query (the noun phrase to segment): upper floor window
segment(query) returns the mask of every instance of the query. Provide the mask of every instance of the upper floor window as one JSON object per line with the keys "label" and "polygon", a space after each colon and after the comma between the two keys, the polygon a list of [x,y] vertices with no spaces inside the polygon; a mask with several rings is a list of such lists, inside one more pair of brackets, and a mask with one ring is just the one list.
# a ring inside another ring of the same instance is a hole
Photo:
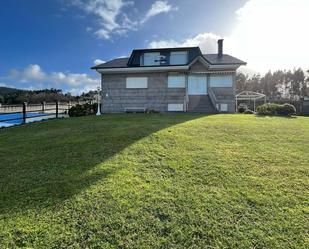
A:
{"label": "upper floor window", "polygon": [[144,66],[160,65],[160,53],[158,52],[151,52],[149,53],[144,53],[142,57],[141,55],[141,65]]}
{"label": "upper floor window", "polygon": [[233,85],[233,76],[231,75],[211,75],[210,78],[210,87],[232,87]]}
{"label": "upper floor window", "polygon": [[188,59],[187,56],[187,51],[174,51],[176,52],[171,52],[170,55],[170,65],[178,65],[187,64]]}

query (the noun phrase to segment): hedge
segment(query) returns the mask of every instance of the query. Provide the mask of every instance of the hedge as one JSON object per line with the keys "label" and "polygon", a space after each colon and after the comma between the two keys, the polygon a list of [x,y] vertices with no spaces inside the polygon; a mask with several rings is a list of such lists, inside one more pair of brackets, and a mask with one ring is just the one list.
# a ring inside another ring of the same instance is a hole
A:
{"label": "hedge", "polygon": [[282,105],[280,104],[271,103],[267,103],[257,107],[257,114],[260,115],[273,115],[288,116],[295,115],[296,113],[296,109],[293,105],[289,104],[284,104]]}
{"label": "hedge", "polygon": [[97,110],[97,104],[89,104],[87,103],[82,105],[78,104],[74,106],[69,109],[68,113],[70,117],[77,117],[91,115],[95,114]]}

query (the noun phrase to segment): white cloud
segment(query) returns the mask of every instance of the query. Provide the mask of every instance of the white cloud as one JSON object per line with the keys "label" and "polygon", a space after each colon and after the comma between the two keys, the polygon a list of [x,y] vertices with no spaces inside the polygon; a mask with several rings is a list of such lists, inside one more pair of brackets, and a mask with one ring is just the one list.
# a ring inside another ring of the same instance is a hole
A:
{"label": "white cloud", "polygon": [[39,65],[35,64],[29,64],[31,65],[27,66],[21,74],[24,80],[25,80],[24,82],[30,81],[33,80],[39,80],[37,81],[43,80],[46,76],[44,72],[42,70]]}
{"label": "white cloud", "polygon": [[[95,16],[98,24],[96,28],[91,27],[87,27],[86,30],[88,32],[92,32],[99,38],[105,40],[111,39],[113,35],[124,35],[128,33],[128,31],[135,31],[141,25],[148,20],[148,19],[161,13],[166,13],[177,10],[177,7],[174,7],[166,1],[159,0],[153,3],[150,8],[146,13],[144,17],[140,17],[136,8],[133,9],[134,1],[118,0],[68,0],[72,5],[77,7],[89,14]],[[124,10],[130,6],[131,14],[135,11],[134,16],[138,16],[135,18],[130,18]]]}
{"label": "white cloud", "polygon": [[177,41],[170,39],[172,40],[164,40],[154,41],[150,42],[147,46],[150,48],[164,48],[175,47],[179,47],[183,46],[181,42],[177,42]]}
{"label": "white cloud", "polygon": [[249,66],[260,71],[271,69],[300,67],[309,67],[309,51],[308,47],[309,41],[309,34],[308,29],[309,17],[308,13],[309,7],[309,0],[249,0],[242,8],[237,11],[238,24],[229,38],[229,50],[236,55],[247,61]]}
{"label": "white cloud", "polygon": [[118,56],[115,58],[127,58],[129,56],[125,55],[120,55],[122,56]]}
{"label": "white cloud", "polygon": [[[137,23],[130,20],[127,16],[122,10],[126,7],[131,6],[134,4],[132,1],[116,0],[71,0],[71,4],[78,7],[82,10],[89,14],[95,15],[98,19],[99,27],[94,32],[98,38],[105,39],[109,39],[112,33],[125,33],[129,30],[134,30]],[[92,27],[87,27],[86,31],[92,31]]]}
{"label": "white cloud", "polygon": [[158,0],[152,4],[150,8],[147,12],[145,16],[142,20],[141,23],[143,23],[145,22],[152,17],[162,13],[167,13],[171,11],[175,11],[179,8],[175,7],[174,7],[166,1],[164,1]]}
{"label": "white cloud", "polygon": [[95,59],[93,62],[94,65],[98,65],[106,62],[106,61],[99,59]]}
{"label": "white cloud", "polygon": [[1,77],[12,82],[18,82],[24,85],[22,88],[27,88],[29,83],[31,83],[31,87],[39,89],[42,88],[52,88],[50,87],[66,89],[70,92],[72,88],[76,92],[78,88],[82,91],[84,89],[95,89],[100,84],[100,80],[98,76],[91,76],[87,74],[80,73],[60,72],[54,72],[48,73],[43,71],[39,65],[35,64],[31,64],[23,70],[18,70],[14,69],[10,71],[9,75],[6,77]]}
{"label": "white cloud", "polygon": [[[309,22],[309,17],[308,13],[309,7],[309,0],[249,0],[245,5],[236,12],[237,23],[234,30],[232,30],[231,35],[224,37],[224,52],[232,55],[248,62],[248,70],[258,71],[264,73],[268,70],[285,69],[291,69],[295,67],[302,67],[305,69],[309,68],[309,51],[308,47],[309,41],[309,32],[307,32],[307,26]],[[153,41],[147,45],[150,47],[200,46],[204,53],[217,53],[217,39],[221,36],[211,33],[202,33],[182,41],[169,40]]]}
{"label": "white cloud", "polygon": [[45,79],[46,75],[42,70],[39,65],[35,64],[29,64],[25,69],[21,70],[12,69],[10,72],[8,77],[13,79],[17,79],[21,82],[24,83],[34,81],[41,81]]}
{"label": "white cloud", "polygon": [[203,53],[216,53],[217,51],[217,40],[221,38],[217,35],[212,33],[202,33],[194,37],[186,39],[186,40],[178,42],[174,40],[169,40],[153,41],[148,44],[148,47],[152,48],[173,47],[186,47],[199,46],[201,49]]}
{"label": "white cloud", "polygon": [[86,30],[88,32],[92,32],[93,30],[93,28],[91,27],[87,27]]}

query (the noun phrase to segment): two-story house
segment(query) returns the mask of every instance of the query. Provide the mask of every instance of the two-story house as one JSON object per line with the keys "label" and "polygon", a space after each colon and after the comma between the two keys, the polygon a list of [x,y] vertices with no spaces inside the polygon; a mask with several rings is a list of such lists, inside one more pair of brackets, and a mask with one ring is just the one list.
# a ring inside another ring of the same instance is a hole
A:
{"label": "two-story house", "polygon": [[96,66],[91,67],[101,74],[102,94],[102,113],[153,110],[161,112],[192,112],[213,113],[224,112],[231,113],[235,112],[235,75],[238,68],[246,63],[234,57],[223,53],[223,40],[218,40],[218,54],[202,54],[199,47],[162,48],[154,49],[139,49],[133,50],[129,58],[118,58]]}

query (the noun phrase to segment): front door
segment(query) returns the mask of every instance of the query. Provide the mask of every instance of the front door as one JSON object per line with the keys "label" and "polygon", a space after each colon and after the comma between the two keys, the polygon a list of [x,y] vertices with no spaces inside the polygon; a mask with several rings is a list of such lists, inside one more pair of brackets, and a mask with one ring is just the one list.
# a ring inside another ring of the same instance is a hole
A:
{"label": "front door", "polygon": [[207,93],[207,79],[205,75],[189,75],[188,78],[188,95],[206,95]]}

